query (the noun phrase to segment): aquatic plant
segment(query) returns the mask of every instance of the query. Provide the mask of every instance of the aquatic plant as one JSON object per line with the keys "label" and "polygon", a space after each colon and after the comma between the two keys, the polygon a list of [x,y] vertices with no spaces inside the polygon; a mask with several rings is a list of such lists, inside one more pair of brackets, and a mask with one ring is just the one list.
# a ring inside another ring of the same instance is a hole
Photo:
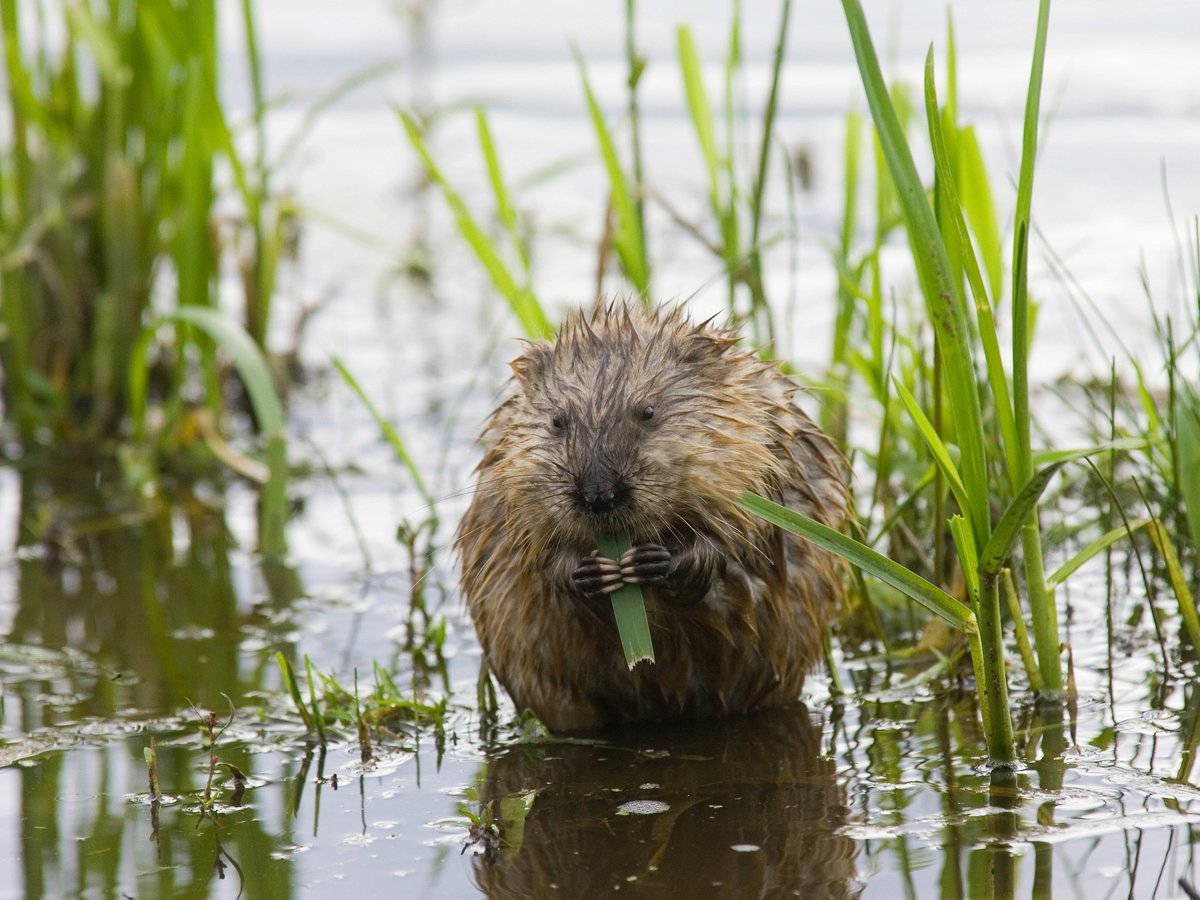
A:
{"label": "aquatic plant", "polygon": [[[304,661],[308,700],[304,699],[299,682],[288,658],[281,652],[276,653],[276,661],[287,692],[308,731],[308,737],[323,747],[337,737],[353,732],[359,742],[361,757],[365,761],[372,757],[374,743],[399,737],[413,739],[407,749],[416,752],[420,732],[433,731],[439,755],[444,745],[449,706],[446,663],[442,652],[446,627],[444,619],[425,633],[421,647],[406,649],[412,664],[413,685],[410,691],[401,690],[390,672],[376,662],[373,667],[374,688],[365,696],[359,696],[357,671],[352,689],[343,685],[333,673],[321,672],[305,654]],[[444,693],[435,700],[429,696],[428,673],[431,668],[442,677]],[[423,658],[426,651],[434,656],[434,663]]]}
{"label": "aquatic plant", "polygon": [[[690,117],[701,150],[708,186],[710,209],[720,237],[712,248],[725,264],[728,289],[727,306],[735,321],[748,320],[754,341],[771,354],[776,333],[762,275],[764,198],[775,140],[774,128],[782,67],[785,56],[791,9],[791,0],[782,1],[777,41],[773,52],[768,93],[764,104],[757,157],[748,186],[739,185],[735,121],[738,111],[734,88],[743,63],[741,48],[741,2],[733,0],[729,47],[723,67],[723,135],[719,140],[713,122],[712,106],[704,85],[700,63],[688,25],[680,25],[677,31],[678,56]],[[742,311],[737,294],[743,285],[749,296],[748,308]],[[743,220],[748,225],[749,237],[744,247],[741,236],[746,230]]]}
{"label": "aquatic plant", "polygon": [[[1200,219],[1192,218],[1182,240],[1173,221],[1179,282],[1179,310],[1174,316],[1156,300],[1147,272],[1142,272],[1142,283],[1152,314],[1157,359],[1138,359],[1126,348],[1119,335],[1112,334],[1134,372],[1133,389],[1118,391],[1113,399],[1119,404],[1123,430],[1145,439],[1149,482],[1159,485],[1157,504],[1169,529],[1177,555],[1195,563],[1200,555],[1200,480],[1193,474],[1200,471],[1200,350]],[[1165,379],[1165,390],[1156,389],[1152,379]],[[1168,215],[1173,215],[1168,202]]]}
{"label": "aquatic plant", "polygon": [[[265,106],[252,3],[240,5],[253,95],[254,156],[248,163],[240,156],[219,97],[218,6],[211,0],[185,4],[150,0],[129,11],[123,3],[94,0],[63,5],[1,1],[9,130],[0,154],[0,356],[5,406],[25,446],[61,443],[107,447],[130,437],[129,416],[136,418],[128,475],[142,483],[158,465],[158,454],[197,430],[215,455],[266,485],[261,542],[264,553],[280,555],[286,471],[282,422],[263,352],[276,273],[292,213],[272,197],[265,153]],[[223,437],[229,425],[224,352],[231,353],[265,443],[266,468],[226,450]],[[237,263],[245,287],[244,324],[220,307],[220,272],[226,261]],[[221,167],[231,172],[242,217],[219,216]],[[152,397],[162,410],[151,429],[144,411]],[[197,401],[183,399],[200,393],[206,413],[196,416]]]}
{"label": "aquatic plant", "polygon": [[429,177],[441,190],[446,203],[453,213],[458,230],[486,270],[494,286],[506,301],[527,335],[535,338],[553,336],[553,328],[534,290],[528,250],[518,228],[516,213],[503,178],[499,160],[484,111],[479,108],[476,112],[477,130],[482,153],[497,204],[497,213],[512,244],[522,270],[519,278],[513,274],[509,264],[504,261],[504,253],[478,222],[460,195],[445,177],[428,147],[423,129],[414,116],[402,110],[399,115],[409,141],[423,164]]}
{"label": "aquatic plant", "polygon": [[[1176,548],[1173,556],[1160,549],[1187,628],[1195,617],[1177,542],[1154,508],[1130,521],[1096,520],[1101,533],[1047,577],[1039,503],[1059,472],[1097,454],[1129,457],[1155,445],[1159,469],[1174,471],[1195,445],[1191,396],[1176,379],[1164,413],[1146,418],[1167,423],[1161,434],[1111,430],[1086,448],[1036,450],[1028,371],[1035,315],[1027,283],[1042,76],[1049,23],[1049,0],[1039,3],[1023,124],[1022,150],[1007,274],[995,197],[975,131],[959,120],[953,27],[947,28],[944,102],[936,87],[932,49],[926,61],[922,104],[914,103],[907,89],[884,82],[860,5],[846,0],[844,8],[871,113],[870,125],[858,114],[847,115],[843,222],[832,253],[839,274],[837,308],[823,422],[862,463],[873,485],[863,504],[861,540],[823,533],[752,497],[745,502],[753,510],[849,556],[864,572],[874,601],[890,590],[915,598],[966,635],[993,759],[1006,763],[1014,756],[1003,628],[1010,619],[1030,688],[1046,702],[1061,703],[1069,691],[1062,664],[1055,589],[1086,562],[1137,531]],[[600,109],[582,58],[576,53],[586,106],[607,180],[609,211],[600,256],[614,255],[632,290],[645,297],[653,265],[643,223],[643,204],[659,203],[683,230],[702,239],[722,261],[731,311],[748,323],[756,341],[775,334],[758,267],[771,238],[764,237],[762,211],[790,4],[784,1],[755,166],[736,163],[734,83],[741,68],[740,5],[734,1],[720,107],[709,96],[690,28],[681,25],[676,34],[681,85],[705,180],[709,223],[686,222],[656,190],[641,161],[637,87],[646,62],[635,52],[632,0],[625,5],[629,100],[624,120],[614,126]],[[462,232],[530,334],[544,323],[521,313],[521,298],[533,295],[532,274],[511,198],[497,174],[496,152],[482,112],[476,114],[499,219],[522,263],[523,280],[496,274],[501,253],[446,182],[410,116],[404,124],[428,174],[441,186]],[[903,226],[919,294],[896,302],[880,253]],[[866,248],[857,248],[861,145],[869,133],[874,147],[874,216]],[[922,118],[933,160],[932,185],[923,182],[912,159],[911,133]],[[869,449],[850,447],[849,420],[870,421],[879,429]],[[1183,523],[1188,489],[1177,476],[1174,521]],[[874,620],[868,627],[885,645],[896,636]],[[1001,318],[1011,322],[1011,350],[1002,350]],[[870,399],[863,410],[855,392],[862,385]],[[747,311],[738,304],[743,288],[751,299]],[[750,169],[749,184],[739,183],[738,172]]]}
{"label": "aquatic plant", "polygon": [[[685,24],[677,29],[677,50],[682,87],[704,167],[712,223],[689,221],[652,185],[642,163],[643,123],[639,112],[638,87],[648,61],[637,52],[635,34],[636,2],[625,0],[625,28],[627,106],[624,117],[614,124],[597,99],[583,54],[573,49],[585,106],[609,190],[596,274],[597,296],[602,294],[605,274],[613,256],[628,287],[647,303],[653,302],[651,282],[654,263],[646,231],[645,208],[648,203],[660,205],[670,218],[721,261],[728,287],[727,303],[732,323],[746,326],[763,354],[774,354],[775,328],[763,278],[763,251],[778,238],[764,233],[765,201],[773,151],[778,150],[774,127],[791,7],[790,0],[784,1],[756,152],[747,183],[741,183],[737,173],[744,167],[736,156],[741,139],[734,125],[746,118],[734,86],[743,76],[744,61],[741,44],[741,3],[733,1],[729,46],[722,71],[721,129],[718,135],[712,101],[707,92],[690,28]],[[459,231],[528,337],[552,337],[553,326],[538,300],[525,237],[521,233],[511,193],[504,180],[485,111],[475,109],[477,138],[495,203],[494,214],[513,250],[507,253],[447,179],[430,148],[425,128],[415,115],[403,110],[399,114],[407,137],[430,180],[439,187]],[[520,269],[514,273],[513,254]]]}
{"label": "aquatic plant", "polygon": [[[905,130],[880,71],[863,12],[857,0],[842,2],[880,146],[908,235],[911,257],[934,336],[935,358],[927,369],[923,405],[900,377],[892,376],[894,391],[936,465],[935,492],[947,491],[957,510],[947,521],[974,621],[949,614],[944,604],[930,603],[927,583],[907,588],[896,581],[896,564],[883,558],[863,559],[864,546],[855,547],[853,561],[929,606],[968,634],[990,755],[1005,764],[1014,756],[1002,627],[1001,585],[1010,586],[1007,596],[1031,687],[1044,699],[1061,702],[1065,690],[1053,590],[1077,565],[1045,577],[1038,500],[1063,465],[1105,451],[1140,449],[1141,441],[1117,441],[1088,449],[1033,454],[1028,375],[1032,317],[1028,298],[1027,263],[1042,73],[1048,26],[1049,0],[1040,2],[1025,116],[1022,161],[1017,187],[1012,273],[1012,370],[1006,372],[994,313],[1000,283],[990,198],[974,185],[975,201],[965,203],[957,185],[979,179],[982,172],[972,134],[957,125],[952,36],[949,45],[951,100],[940,106],[935,85],[932,47],[926,59],[924,89],[927,127],[934,160],[934,186],[930,198],[916,171]],[[1031,647],[1006,565],[1019,538],[1033,642]],[[1167,561],[1186,624],[1196,616],[1161,526],[1151,522],[1150,532]],[[830,539],[806,522],[785,521],[780,510],[761,509],[761,500],[748,497],[747,506],[830,547]],[[1079,563],[1133,530],[1128,521],[1081,552]],[[974,241],[979,243],[990,278],[985,279]],[[994,519],[995,504],[1004,512]]]}

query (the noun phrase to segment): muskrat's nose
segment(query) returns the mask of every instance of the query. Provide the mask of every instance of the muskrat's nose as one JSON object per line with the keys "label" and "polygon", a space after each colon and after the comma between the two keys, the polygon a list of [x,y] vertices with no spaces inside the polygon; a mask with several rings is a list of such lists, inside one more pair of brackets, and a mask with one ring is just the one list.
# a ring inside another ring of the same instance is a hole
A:
{"label": "muskrat's nose", "polygon": [[630,493],[628,485],[621,479],[593,470],[585,476],[580,486],[579,497],[586,510],[595,515],[608,514],[621,506],[629,499]]}

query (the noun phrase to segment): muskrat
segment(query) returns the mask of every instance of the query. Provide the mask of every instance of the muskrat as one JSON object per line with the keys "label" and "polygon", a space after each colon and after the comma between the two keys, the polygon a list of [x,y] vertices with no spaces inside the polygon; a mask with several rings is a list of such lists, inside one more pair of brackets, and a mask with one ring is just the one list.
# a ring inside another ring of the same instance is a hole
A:
{"label": "muskrat", "polygon": [[[693,323],[678,306],[648,310],[633,302],[610,302],[567,317],[555,342],[531,341],[512,365],[514,376],[509,394],[485,424],[477,488],[455,539],[463,566],[462,585],[487,663],[519,708],[531,710],[551,731],[587,730],[622,721],[711,717],[787,703],[798,698],[806,674],[822,656],[825,631],[843,591],[841,566],[831,554],[744,511],[737,501],[750,490],[839,529],[850,515],[843,456],[796,404],[797,385],[775,366],[738,347],[735,334],[709,322]],[[629,670],[622,653],[609,597],[624,581],[642,584],[657,661]],[[595,534],[628,532],[634,545],[618,560],[601,558],[596,548]]]}

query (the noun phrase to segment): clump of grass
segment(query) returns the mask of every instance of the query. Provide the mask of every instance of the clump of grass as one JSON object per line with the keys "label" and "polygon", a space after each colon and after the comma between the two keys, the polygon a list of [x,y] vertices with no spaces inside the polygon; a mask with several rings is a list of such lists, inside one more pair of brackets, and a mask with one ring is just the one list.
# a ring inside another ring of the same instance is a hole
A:
{"label": "clump of grass", "polygon": [[[442,648],[445,640],[445,625],[443,620],[439,626],[431,629],[423,648],[441,661],[435,667],[443,675],[445,692],[436,699],[429,698],[428,680],[414,663],[413,686],[409,691],[402,690],[389,672],[376,663],[373,670],[374,686],[369,694],[360,697],[356,672],[353,690],[343,686],[333,674],[320,672],[306,655],[304,659],[308,700],[303,697],[299,683],[288,659],[280,652],[275,655],[286,689],[308,731],[309,737],[324,748],[331,740],[352,735],[358,740],[364,762],[373,757],[372,742],[395,739],[408,740],[423,732],[433,732],[439,756],[444,747],[449,709],[448,680]],[[415,743],[407,748],[416,753]]]}
{"label": "clump of grass", "polygon": [[[102,0],[65,4],[0,0],[9,136],[0,151],[0,342],[4,405],[25,446],[63,443],[107,446],[128,436],[128,415],[152,393],[164,399],[158,432],[176,436],[187,426],[190,406],[180,398],[199,389],[216,428],[228,423],[218,345],[231,346],[220,334],[246,333],[255,353],[263,353],[275,275],[291,216],[286,204],[273,203],[265,156],[265,104],[251,2],[241,4],[254,101],[255,157],[248,163],[239,156],[219,96],[218,14],[216,0],[146,0],[133,6]],[[256,386],[248,383],[258,424],[267,436],[268,495],[278,499],[283,489],[282,437]],[[246,288],[245,324],[218,309],[218,288],[223,261],[235,256]],[[230,169],[245,220],[218,218],[218,169]],[[268,522],[264,550],[280,552],[278,525]],[[246,376],[246,349],[234,348],[239,375]],[[172,315],[174,329],[158,329],[157,315]],[[136,434],[144,447],[150,438],[140,417]],[[268,498],[268,518],[280,514],[280,501]]]}
{"label": "clump of grass", "polygon": [[283,679],[285,689],[292,700],[310,736],[315,738],[323,747],[327,742],[324,711],[318,700],[314,677],[314,668],[307,654],[304,659],[309,697],[309,702],[305,701],[300,690],[300,686],[290,662],[281,650],[276,655],[276,661]]}
{"label": "clump of grass", "polygon": [[[1120,518],[1129,531],[1139,530],[1149,537],[1154,578],[1150,578],[1139,556],[1150,610],[1166,668],[1167,653],[1154,600],[1156,579],[1164,580],[1176,597],[1183,631],[1194,655],[1200,651],[1200,622],[1194,600],[1200,557],[1200,486],[1193,474],[1200,469],[1200,398],[1194,385],[1200,366],[1200,219],[1189,223],[1187,243],[1177,239],[1176,250],[1182,303],[1172,313],[1163,310],[1152,289],[1148,272],[1142,271],[1143,286],[1153,319],[1156,358],[1137,358],[1098,313],[1093,316],[1121,348],[1132,374],[1132,384],[1118,375],[1115,361],[1109,383],[1093,380],[1071,388],[1076,400],[1080,391],[1092,413],[1085,425],[1094,432],[1122,437],[1131,436],[1140,442],[1140,452],[1130,459],[1110,458],[1104,472],[1111,519]],[[1125,508],[1142,508],[1146,514],[1130,523]]]}
{"label": "clump of grass", "polygon": [[[1119,440],[1081,450],[1033,452],[1028,372],[1033,316],[1028,295],[1028,252],[1042,74],[1047,36],[1049,0],[1039,4],[1025,121],[1021,169],[1017,184],[1011,288],[1012,345],[1010,370],[1005,368],[995,316],[1001,282],[991,198],[978,184],[986,180],[972,132],[957,125],[952,31],[949,43],[949,102],[940,105],[935,84],[932,48],[926,60],[924,86],[926,122],[934,160],[934,187],[928,192],[916,172],[901,114],[882,77],[859,0],[842,0],[888,177],[909,239],[911,257],[934,338],[933,359],[918,368],[921,397],[893,373],[891,391],[882,382],[880,342],[874,344],[876,395],[888,410],[892,390],[934,465],[935,479],[922,478],[918,488],[934,487],[934,544],[940,543],[942,518],[955,550],[971,620],[965,622],[989,752],[997,763],[1010,763],[1014,754],[1002,627],[1001,584],[1008,585],[1007,598],[1031,686],[1044,699],[1061,703],[1065,690],[1053,587],[1087,559],[1133,531],[1128,523],[1096,540],[1050,578],[1045,577],[1038,502],[1053,477],[1064,465],[1099,453],[1139,450],[1144,441]],[[892,560],[866,557],[863,544],[840,548],[810,522],[789,520],[778,509],[763,509],[758,498],[747,498],[748,507],[839,552],[962,628],[963,615],[930,600],[927,583],[903,584]],[[839,316],[843,347],[856,300],[857,279],[848,279],[847,226],[840,251],[844,288]],[[1165,533],[1156,522],[1148,529],[1167,561],[1187,626],[1195,618],[1177,562],[1162,549]],[[1029,639],[1008,562],[1019,540],[1032,643]],[[869,313],[868,321],[878,335],[883,330]],[[935,564],[935,579],[947,574]]]}
{"label": "clump of grass", "polygon": [[[1146,440],[1146,458],[1159,494],[1158,503],[1174,537],[1175,554],[1200,566],[1200,480],[1194,474],[1200,471],[1200,390],[1196,380],[1200,372],[1200,219],[1191,220],[1186,244],[1176,236],[1176,248],[1182,304],[1175,316],[1160,309],[1151,289],[1149,275],[1143,272],[1142,282],[1152,313],[1158,360],[1131,359],[1135,377],[1135,391],[1119,395],[1123,416],[1131,431]],[[1151,381],[1151,372],[1165,379],[1165,390],[1156,390]]]}
{"label": "clump of grass", "polygon": [[[1011,394],[999,349],[991,296],[983,280],[957,188],[958,168],[947,146],[959,138],[954,103],[940,107],[934,85],[932,49],[926,61],[925,94],[927,121],[936,164],[932,207],[914,165],[905,132],[880,71],[863,12],[857,0],[844,0],[843,6],[883,155],[908,234],[913,261],[935,339],[936,357],[930,391],[935,412],[933,419],[900,380],[893,384],[912,423],[917,427],[959,512],[947,520],[966,584],[967,604],[978,621],[979,641],[970,648],[991,757],[1005,764],[1014,758],[1001,623],[999,577],[1019,532],[1022,538],[1042,691],[1056,697],[1062,690],[1056,611],[1046,596],[1036,502],[1060,463],[1034,473],[1030,445],[1027,370],[1029,313],[1025,278],[1033,165],[1049,3],[1041,2],[1025,121],[1026,132],[1018,199],[1013,282],[1014,352]],[[994,398],[995,429],[989,441],[979,397],[989,390]],[[974,337],[982,351],[986,381],[978,375]],[[998,495],[1006,511],[994,522],[991,509]],[[976,316],[972,324],[963,283],[969,286]],[[943,390],[952,427],[942,420]],[[1007,483],[996,484],[996,472],[1007,474]]]}

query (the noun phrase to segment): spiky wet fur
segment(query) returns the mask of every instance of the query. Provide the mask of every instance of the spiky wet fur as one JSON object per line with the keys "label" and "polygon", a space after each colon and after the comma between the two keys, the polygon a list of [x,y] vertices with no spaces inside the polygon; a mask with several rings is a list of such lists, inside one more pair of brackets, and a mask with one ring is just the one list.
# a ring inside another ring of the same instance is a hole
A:
{"label": "spiky wet fur", "polygon": [[[647,311],[631,303],[611,303],[568,317],[555,343],[532,342],[514,363],[511,392],[485,425],[477,488],[456,540],[463,567],[462,585],[488,664],[519,707],[531,709],[552,731],[585,730],[620,721],[721,715],[795,700],[808,671],[822,657],[823,635],[842,591],[840,566],[831,555],[744,512],[737,500],[751,490],[838,528],[849,515],[843,460],[836,447],[794,403],[799,388],[776,367],[739,348],[733,335],[708,323],[693,324],[678,307]],[[634,544],[659,543],[676,553],[695,552],[717,561],[707,592],[693,603],[671,602],[665,590],[643,589],[657,662],[627,671],[609,602],[590,603],[571,590],[570,573],[594,547],[596,531],[629,532]],[[579,483],[590,466],[622,478],[630,487],[629,502],[605,516],[594,515],[579,502]]]}

